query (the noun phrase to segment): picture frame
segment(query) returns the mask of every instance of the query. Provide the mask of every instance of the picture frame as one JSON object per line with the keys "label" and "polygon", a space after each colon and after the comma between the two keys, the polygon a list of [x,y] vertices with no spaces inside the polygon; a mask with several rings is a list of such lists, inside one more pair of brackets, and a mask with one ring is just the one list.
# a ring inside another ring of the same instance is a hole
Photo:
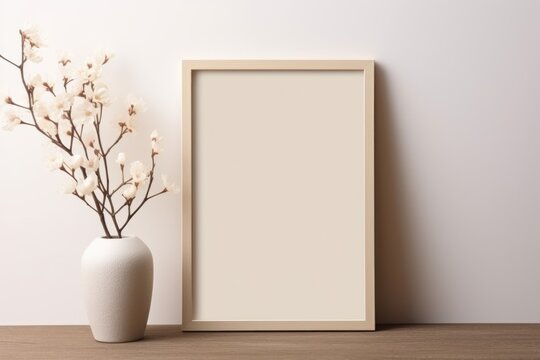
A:
{"label": "picture frame", "polygon": [[182,327],[184,331],[375,330],[374,271],[374,62],[370,60],[183,60],[182,178],[182,218],[183,284]]}

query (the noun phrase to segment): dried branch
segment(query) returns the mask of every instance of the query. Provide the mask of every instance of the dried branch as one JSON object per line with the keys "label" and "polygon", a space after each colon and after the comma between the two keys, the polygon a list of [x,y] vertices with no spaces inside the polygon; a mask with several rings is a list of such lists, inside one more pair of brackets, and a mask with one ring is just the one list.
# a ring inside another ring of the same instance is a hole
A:
{"label": "dried branch", "polygon": [[0,53],[0,58],[4,60],[14,66],[18,68],[21,66],[3,56]]}
{"label": "dried branch", "polygon": [[[108,157],[113,149],[123,138],[128,133],[132,131],[131,126],[127,123],[120,123],[120,133],[108,147],[104,146],[101,126],[103,119],[103,99],[106,99],[107,94],[103,97],[103,88],[95,85],[96,74],[83,75],[82,91],[74,96],[86,97],[91,104],[89,114],[94,115],[90,131],[95,131],[96,140],[86,144],[83,139],[83,134],[86,128],[83,122],[78,128],[73,118],[73,100],[67,111],[62,108],[61,118],[69,121],[69,131],[60,133],[60,120],[56,121],[55,117],[39,113],[39,121],[51,122],[52,124],[38,122],[35,105],[41,99],[35,99],[35,84],[28,85],[25,76],[25,65],[28,60],[37,62],[39,55],[32,53],[42,44],[34,35],[20,31],[21,61],[19,65],[0,54],[0,58],[18,69],[23,87],[26,93],[27,105],[16,103],[9,97],[5,99],[8,104],[29,111],[31,122],[20,120],[17,124],[33,127],[64,153],[70,156],[70,161],[65,160],[58,168],[74,181],[75,189],[72,193],[94,212],[98,215],[106,238],[112,237],[107,220],[112,221],[116,233],[114,237],[121,237],[124,229],[131,220],[149,200],[168,191],[166,186],[162,191],[149,195],[154,181],[156,163],[155,158],[160,150],[153,150],[157,136],[152,135],[151,170],[145,175],[148,181],[146,190],[143,197],[138,206],[133,208],[134,197],[122,194],[124,201],[120,207],[115,207],[114,197],[124,186],[142,186],[134,183],[134,175],[125,180],[124,161],[120,159],[121,181],[118,186],[112,187]],[[64,75],[61,87],[57,87],[51,82],[45,82],[38,84],[59,101],[63,101],[57,95],[58,89],[69,92],[68,85],[74,80]],[[144,104],[140,101],[136,101],[130,104],[128,111],[131,120],[139,112],[144,110]],[[100,66],[106,63],[110,57],[106,57],[97,64],[87,64],[83,71],[93,71],[96,66]],[[121,212],[128,210],[124,223],[120,226],[118,220]],[[85,154],[81,164],[82,155],[76,154],[74,148],[79,146]],[[65,66],[70,60],[62,60],[61,64]],[[26,50],[30,50],[27,59]],[[89,201],[88,196],[92,199],[93,204]],[[48,130],[49,125],[54,128]],[[89,96],[91,90],[93,96]],[[97,108],[97,114],[93,114]]]}
{"label": "dried branch", "polygon": [[30,109],[29,107],[18,104],[14,102],[10,102],[9,104],[15,106],[29,111]]}
{"label": "dried branch", "polygon": [[124,179],[121,184],[111,192],[111,196],[112,196],[124,186],[128,185],[132,180],[132,178],[130,178],[124,181]]}

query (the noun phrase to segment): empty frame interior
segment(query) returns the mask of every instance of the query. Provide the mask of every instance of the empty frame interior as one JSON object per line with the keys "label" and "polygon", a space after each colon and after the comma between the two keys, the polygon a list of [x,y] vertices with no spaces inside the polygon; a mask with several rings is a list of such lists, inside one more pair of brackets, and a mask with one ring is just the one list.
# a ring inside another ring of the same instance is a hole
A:
{"label": "empty frame interior", "polygon": [[207,330],[369,329],[373,327],[372,260],[372,222],[371,163],[372,127],[366,127],[366,117],[372,117],[372,93],[366,102],[366,73],[364,67],[336,69],[271,68],[230,68],[217,66],[190,70],[191,166],[191,220],[190,247],[186,249],[190,258],[187,291],[189,309],[184,308],[184,329]]}

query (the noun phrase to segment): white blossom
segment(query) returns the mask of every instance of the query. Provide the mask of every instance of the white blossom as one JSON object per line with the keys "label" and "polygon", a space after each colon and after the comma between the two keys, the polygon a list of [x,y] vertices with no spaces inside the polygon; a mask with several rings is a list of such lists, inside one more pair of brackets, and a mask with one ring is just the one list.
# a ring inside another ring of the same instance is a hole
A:
{"label": "white blossom", "polygon": [[58,134],[57,123],[54,122],[52,117],[49,112],[50,104],[45,101],[41,100],[34,103],[33,107],[33,111],[36,119],[37,124],[40,129],[45,132],[50,136],[54,137]]}
{"label": "white blossom", "polygon": [[46,167],[51,171],[59,169],[63,166],[64,160],[62,155],[59,151],[55,153],[51,154],[47,157],[46,162]]}
{"label": "white blossom", "polygon": [[58,124],[58,133],[66,136],[70,138],[74,136],[73,129],[71,123],[67,118],[63,117],[59,119]]}
{"label": "white blossom", "polygon": [[130,133],[133,133],[135,129],[134,128],[134,124],[135,120],[134,117],[126,117],[119,119],[117,123],[121,130],[121,131],[125,131],[124,130]]}
{"label": "white blossom", "polygon": [[40,74],[37,74],[33,76],[28,80],[27,81],[27,85],[32,88],[35,88],[43,85],[43,80]]}
{"label": "white blossom", "polygon": [[95,189],[97,188],[98,184],[98,180],[95,174],[93,173],[92,173],[86,177],[83,181],[78,183],[76,190],[79,196],[86,196],[92,194]]}
{"label": "white blossom", "polygon": [[88,130],[90,131],[84,131],[82,135],[82,140],[84,144],[89,150],[90,151],[96,150],[98,146],[98,140],[96,132],[91,129]]}
{"label": "white blossom", "polygon": [[135,183],[137,187],[138,185],[146,180],[148,176],[148,174],[142,162],[138,161],[136,161],[131,163],[130,168],[130,173],[134,183]]}
{"label": "white blossom", "polygon": [[44,118],[49,116],[49,107],[46,101],[42,100],[41,100],[34,102],[33,109],[34,115],[37,117],[42,117]]}
{"label": "white blossom", "polygon": [[63,116],[65,112],[69,110],[73,103],[73,98],[65,93],[60,93],[54,98],[49,105],[49,115],[53,118],[58,122]]}
{"label": "white blossom", "polygon": [[126,188],[122,193],[123,197],[128,201],[134,198],[135,198],[138,189],[136,188],[138,187],[133,184],[129,184]]}
{"label": "white blossom", "polygon": [[70,80],[73,79],[74,75],[74,68],[71,55],[68,53],[63,53],[60,57],[58,61],[58,67],[60,74],[62,77],[64,81]]}
{"label": "white blossom", "polygon": [[64,67],[71,63],[72,63],[72,57],[70,53],[65,52],[61,54],[59,59],[58,62],[61,67]]}
{"label": "white blossom", "polygon": [[156,155],[161,153],[163,150],[163,149],[159,144],[159,143],[152,141],[152,153]]}
{"label": "white blossom", "polygon": [[86,170],[91,172],[95,172],[99,169],[100,161],[99,157],[93,157],[95,158],[86,159],[84,160],[82,165]]}
{"label": "white blossom", "polygon": [[162,135],[161,137],[157,131],[158,130],[153,130],[150,136],[151,141],[159,142],[163,139]]}
{"label": "white blossom", "polygon": [[93,104],[84,98],[76,97],[73,101],[73,106],[71,115],[74,122],[76,126],[85,125],[91,124],[94,120],[98,110]]}
{"label": "white blossom", "polygon": [[93,59],[87,59],[87,60],[79,72],[79,76],[85,81],[83,82],[93,82],[100,78],[102,73],[102,64],[98,62],[97,62]]}
{"label": "white blossom", "polygon": [[58,134],[58,130],[55,123],[49,120],[45,119],[37,119],[38,126],[46,133],[50,136],[55,138]]}
{"label": "white blossom", "polygon": [[63,192],[66,194],[71,194],[75,193],[78,183],[76,180],[70,177],[64,185],[63,188]]}
{"label": "white blossom", "polygon": [[94,84],[94,87],[88,86],[85,91],[86,98],[90,101],[97,104],[108,105],[110,102],[108,87],[103,83],[99,82]]}
{"label": "white blossom", "polygon": [[59,72],[61,76],[63,81],[66,81],[73,80],[75,74],[74,73],[73,67],[70,63],[65,66],[59,66]]}
{"label": "white blossom", "polygon": [[38,51],[39,52],[38,48],[32,46],[28,43],[26,43],[25,42],[23,52],[24,50],[24,57],[28,60],[32,62],[37,63],[41,62],[44,59],[39,55]]}
{"label": "white blossom", "polygon": [[67,92],[70,96],[74,98],[79,97],[84,97],[84,84],[83,80],[79,79],[73,79],[67,86]]}
{"label": "white blossom", "polygon": [[157,130],[153,130],[150,136],[151,139],[152,151],[153,154],[159,154],[163,150],[159,144],[162,139],[162,137],[158,134]]}
{"label": "white blossom", "polygon": [[39,86],[43,86],[43,79],[40,74],[36,74],[32,76],[31,75],[30,79],[26,80],[26,84],[30,87],[35,88]]}
{"label": "white blossom", "polygon": [[76,154],[67,158],[65,162],[70,169],[75,170],[81,167],[83,164],[84,159],[82,155],[78,154]]}
{"label": "white blossom", "polygon": [[126,161],[126,157],[125,153],[121,152],[119,152],[116,161],[116,163],[122,166],[124,166]]}
{"label": "white blossom", "polygon": [[164,188],[165,191],[170,192],[179,192],[179,189],[174,182],[170,181],[167,175],[163,173],[161,177]]}
{"label": "white blossom", "polygon": [[50,80],[39,74],[35,74],[37,75],[30,76],[26,83],[28,89],[32,94],[34,101],[42,101],[45,95],[49,94],[48,98],[52,98],[52,94],[47,90],[46,84],[51,90],[54,82]]}
{"label": "white blossom", "polygon": [[39,29],[37,26],[33,25],[27,27],[23,29],[21,29],[21,33],[22,33],[25,40],[27,40],[30,45],[38,48],[44,45],[42,38],[40,34]]}
{"label": "white blossom", "polygon": [[106,64],[114,55],[113,53],[105,50],[99,50],[96,54],[94,58],[95,58],[95,62],[102,65]]}
{"label": "white blossom", "polygon": [[34,101],[38,101],[43,95],[46,91],[45,87],[43,85],[43,81],[44,83],[42,76],[38,74],[35,75],[29,78],[26,82],[29,89],[32,93],[34,100]]}
{"label": "white blossom", "polygon": [[21,117],[19,113],[13,110],[6,112],[4,116],[4,124],[2,128],[7,131],[11,131],[12,130],[18,125],[22,123],[22,121]]}
{"label": "white blossom", "polygon": [[128,114],[131,117],[135,116],[141,113],[146,111],[147,109],[146,103],[140,98],[137,98],[131,95],[127,98]]}

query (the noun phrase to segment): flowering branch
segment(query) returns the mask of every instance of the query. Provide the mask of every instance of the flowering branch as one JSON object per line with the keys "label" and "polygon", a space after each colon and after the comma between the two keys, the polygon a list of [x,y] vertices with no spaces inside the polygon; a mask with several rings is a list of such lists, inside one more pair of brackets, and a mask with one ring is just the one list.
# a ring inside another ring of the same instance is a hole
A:
{"label": "flowering branch", "polygon": [[[113,187],[109,159],[111,152],[127,134],[132,133],[135,118],[146,109],[142,100],[128,99],[127,115],[117,122],[120,130],[118,136],[110,145],[106,146],[103,140],[102,127],[104,109],[109,103],[108,87],[101,81],[102,68],[111,58],[110,54],[102,53],[86,61],[80,69],[74,69],[70,57],[65,55],[58,61],[61,78],[59,86],[53,81],[45,81],[39,74],[28,80],[25,73],[25,67],[28,62],[38,63],[42,60],[38,50],[44,45],[36,28],[32,27],[20,31],[21,43],[21,63],[17,64],[0,54],[0,59],[14,66],[19,70],[21,81],[27,97],[27,105],[17,103],[9,96],[3,100],[9,110],[4,115],[5,119],[4,130],[11,130],[20,124],[33,127],[57,148],[57,152],[49,157],[48,165],[51,170],[59,170],[69,176],[64,192],[74,195],[97,214],[105,234],[106,238],[121,237],[125,228],[147,201],[164,193],[178,190],[174,184],[163,174],[163,189],[150,196],[154,181],[157,155],[162,151],[159,144],[162,139],[155,130],[151,135],[151,168],[148,172],[141,161],[131,162],[129,170],[130,175],[126,180],[125,173],[126,156],[123,152],[117,155],[116,162],[120,167],[121,183]],[[145,194],[133,211],[133,203],[141,191]],[[110,230],[111,222],[114,229],[114,235]]]}

